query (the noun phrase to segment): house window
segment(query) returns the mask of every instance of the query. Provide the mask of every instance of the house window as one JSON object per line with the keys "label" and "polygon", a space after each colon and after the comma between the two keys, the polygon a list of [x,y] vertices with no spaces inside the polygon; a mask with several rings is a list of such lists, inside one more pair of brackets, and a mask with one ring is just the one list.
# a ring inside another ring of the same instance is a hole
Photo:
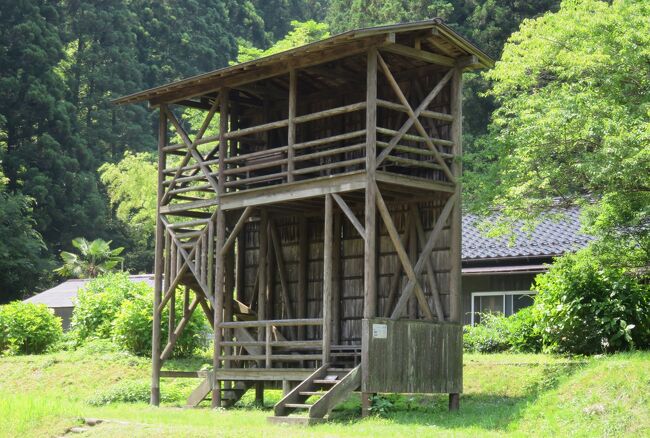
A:
{"label": "house window", "polygon": [[471,304],[471,325],[480,323],[480,313],[498,313],[509,316],[515,313],[521,309],[529,306],[533,304],[533,296],[537,292],[531,291],[501,291],[497,292],[475,292],[471,294],[472,301]]}

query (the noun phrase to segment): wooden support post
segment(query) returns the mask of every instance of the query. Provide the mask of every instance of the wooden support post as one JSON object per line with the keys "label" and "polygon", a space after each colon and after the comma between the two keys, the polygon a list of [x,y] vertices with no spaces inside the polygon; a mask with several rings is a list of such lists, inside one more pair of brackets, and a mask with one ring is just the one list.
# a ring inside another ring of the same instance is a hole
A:
{"label": "wooden support post", "polygon": [[[158,173],[156,225],[155,253],[154,268],[155,277],[154,282],[153,317],[152,340],[152,373],[151,394],[150,403],[155,406],[158,406],[160,402],[160,373],[161,363],[160,359],[161,339],[161,312],[159,308],[162,297],[162,293],[164,262],[163,256],[164,252],[164,235],[165,231],[160,212],[160,208],[163,195],[164,170],[166,166],[166,154],[162,151],[167,142],[167,119],[164,104],[160,110],[159,119],[158,142]],[[164,279],[167,284],[169,279]]]}
{"label": "wooden support post", "polygon": [[455,412],[459,410],[460,404],[460,394],[458,393],[450,393],[449,396],[449,406],[448,408],[450,412]]}
{"label": "wooden support post", "polygon": [[[462,165],[460,159],[462,155],[462,68],[457,66],[454,70],[451,85],[451,111],[453,118],[451,129],[451,139],[454,143],[453,153],[456,157],[451,165],[456,180],[455,187],[455,200],[450,219],[450,231],[451,235],[450,244],[451,269],[450,276],[450,311],[449,320],[454,323],[460,324],[462,311],[461,259],[462,243],[462,232],[461,191]],[[459,411],[460,395],[452,392],[449,396],[449,411]]]}
{"label": "wooden support post", "polygon": [[[214,287],[214,337],[213,368],[216,372],[221,366],[221,355],[222,329],[220,325],[223,320],[224,313],[223,309],[224,305],[225,291],[224,273],[225,267],[223,249],[225,243],[226,233],[225,212],[218,206],[216,218],[216,241]],[[227,150],[226,135],[228,128],[228,103],[229,89],[222,89],[219,94],[220,118],[219,166],[217,198],[220,205],[221,197],[224,193],[225,187],[225,173],[226,167],[225,162]],[[215,408],[221,407],[221,380],[215,380],[212,392],[212,407]]]}
{"label": "wooden support post", "polygon": [[295,122],[296,112],[297,78],[297,73],[295,69],[291,69],[289,72],[289,92],[288,125],[287,170],[287,182],[293,182],[294,178],[294,147],[296,136],[296,126]]}
{"label": "wooden support post", "polygon": [[[407,231],[409,235],[408,257],[413,265],[417,262],[417,258],[418,242],[415,233],[415,225],[411,223]],[[412,297],[409,301],[409,319],[417,319],[418,309],[417,297]],[[408,215],[408,211],[406,214]]]}
{"label": "wooden support post", "polygon": [[341,214],[337,211],[334,215],[333,223],[332,260],[332,342],[335,346],[340,344],[341,304],[341,229]]}
{"label": "wooden support post", "polygon": [[245,275],[245,241],[243,235],[239,235],[237,239],[236,246],[236,278],[235,283],[237,300],[242,303],[246,302],[245,291],[244,287]]}
{"label": "wooden support post", "polygon": [[[258,320],[263,320],[267,319],[266,311],[267,285],[268,280],[267,275],[268,253],[268,214],[266,209],[261,209],[258,238],[259,242],[259,253],[258,257],[259,271],[257,310]],[[257,382],[255,389],[255,403],[261,406],[264,404],[264,382]],[[258,342],[264,342],[265,332],[261,327],[258,331]],[[258,360],[258,367],[263,368],[264,362]]]}
{"label": "wooden support post", "polygon": [[[462,167],[461,162],[457,157],[452,164],[452,169],[456,179],[454,207],[451,214],[450,223],[451,242],[450,247],[451,266],[450,281],[450,321],[457,323],[461,322],[462,297],[461,280],[461,254],[462,238],[461,187],[460,178],[462,175]],[[451,87],[451,112],[454,118],[451,127],[451,139],[454,144],[453,152],[456,157],[462,156],[462,68],[456,67],[452,78]]]}
{"label": "wooden support post", "polygon": [[330,355],[332,332],[332,259],[333,252],[332,248],[333,244],[333,202],[331,194],[326,194],[325,199],[324,228],[324,250],[323,255],[324,259],[323,272],[323,351],[322,364],[325,365],[329,363]]}
{"label": "wooden support post", "polygon": [[[305,318],[307,313],[307,294],[308,284],[307,280],[308,276],[309,247],[308,224],[307,219],[302,215],[299,220],[299,233],[298,231],[299,247],[298,274],[297,303],[297,311],[296,313],[298,318]],[[305,326],[298,326],[298,339],[301,340],[305,339]]]}
{"label": "wooden support post", "polygon": [[[224,305],[224,321],[229,322],[233,322],[233,304],[235,281],[235,261],[234,246],[228,250],[224,256],[225,278],[224,280],[225,284],[224,288],[225,292]],[[233,334],[232,329],[227,328],[223,330],[223,336],[226,341],[233,341]],[[233,354],[233,347],[228,346],[224,348],[224,355],[229,356]],[[226,360],[224,363],[224,368],[230,368],[232,365],[231,360]],[[226,389],[230,389],[232,382],[228,381],[223,383]]]}
{"label": "wooden support post", "polygon": [[[377,187],[375,182],[376,154],[377,102],[377,60],[378,54],[376,48],[371,48],[368,52],[367,59],[366,102],[366,170],[365,215],[364,266],[364,304],[363,317],[367,319],[375,317],[377,310],[377,282],[376,259],[377,255],[376,246],[377,233],[376,228],[376,193]],[[362,345],[362,356],[361,360],[362,372],[362,380],[365,380],[368,368],[368,345]],[[371,393],[362,393],[362,416],[369,415]]]}
{"label": "wooden support post", "polygon": [[362,392],[361,394],[362,416],[364,418],[369,416],[370,414],[370,410],[372,405],[372,401],[373,393]]}

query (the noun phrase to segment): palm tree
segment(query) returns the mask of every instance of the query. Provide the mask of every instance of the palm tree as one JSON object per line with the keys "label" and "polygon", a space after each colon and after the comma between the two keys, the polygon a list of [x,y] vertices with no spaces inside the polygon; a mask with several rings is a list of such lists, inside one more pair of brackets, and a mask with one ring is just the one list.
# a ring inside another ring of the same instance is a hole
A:
{"label": "palm tree", "polygon": [[75,238],[72,242],[73,246],[79,250],[79,254],[62,251],[60,255],[64,263],[64,265],[54,271],[65,277],[71,276],[77,278],[93,278],[112,270],[123,261],[123,257],[119,256],[124,248],[110,249],[111,240],[107,242],[101,239],[97,239],[90,242],[84,238]]}

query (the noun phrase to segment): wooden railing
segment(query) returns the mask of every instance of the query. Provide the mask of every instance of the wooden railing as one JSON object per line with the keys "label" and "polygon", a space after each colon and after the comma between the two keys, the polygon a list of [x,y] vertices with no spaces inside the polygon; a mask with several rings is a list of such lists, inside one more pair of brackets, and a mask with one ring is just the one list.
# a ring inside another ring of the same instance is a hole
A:
{"label": "wooden railing", "polygon": [[295,353],[274,353],[273,348],[282,348],[286,350],[325,350],[322,340],[298,340],[278,339],[276,328],[281,327],[322,326],[324,321],[319,318],[313,319],[294,319],[224,322],[218,327],[229,329],[258,329],[258,341],[237,339],[220,342],[222,347],[242,347],[242,353],[245,347],[255,347],[263,350],[262,354],[228,354],[220,355],[218,360],[229,361],[256,361],[268,368],[272,368],[273,361],[305,361],[316,360],[327,361],[323,354],[315,354],[310,352],[305,354]]}
{"label": "wooden railing", "polygon": [[307,141],[295,142],[295,128],[301,124],[322,120],[327,118],[364,110],[366,106],[365,101],[313,113],[228,132],[224,137],[228,140],[238,139],[280,128],[288,128],[294,135],[288,135],[288,144],[281,146],[228,157],[224,160],[226,167],[223,171],[227,178],[225,186],[229,191],[251,188],[260,183],[267,185],[291,182],[297,179],[308,179],[344,169],[348,171],[362,169],[365,161],[365,140],[366,130],[362,129]]}

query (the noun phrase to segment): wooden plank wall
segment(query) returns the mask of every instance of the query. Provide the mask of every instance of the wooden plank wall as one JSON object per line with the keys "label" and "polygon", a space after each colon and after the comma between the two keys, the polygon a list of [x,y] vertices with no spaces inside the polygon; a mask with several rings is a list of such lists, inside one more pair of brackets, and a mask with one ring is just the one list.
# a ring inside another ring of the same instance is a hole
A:
{"label": "wooden plank wall", "polygon": [[[441,324],[423,321],[393,320],[378,318],[364,321],[363,330],[368,341],[369,361],[362,385],[362,391],[379,393],[462,393],[462,326],[458,324],[446,323]],[[373,337],[373,324],[386,325],[386,339]]]}
{"label": "wooden plank wall", "polygon": [[[306,294],[307,314],[303,316],[298,313],[298,294],[306,292],[298,290],[299,267],[299,220],[297,216],[270,217],[278,230],[293,314],[298,317],[317,318],[322,316],[323,236],[323,222],[322,213],[307,219],[308,234],[307,287]],[[339,278],[334,278],[340,287],[340,300],[337,305],[340,316],[340,344],[361,344],[361,324],[363,312],[363,240],[350,222],[342,214],[339,232],[341,236]],[[379,227],[378,284],[378,310],[380,315],[386,315],[390,285],[398,260],[395,250],[383,224]],[[255,292],[259,252],[259,222],[254,220],[244,227],[244,255],[245,264],[244,279],[244,291],[247,305]],[[434,248],[433,259],[445,314],[449,316],[449,228],[445,227]],[[273,315],[266,315],[270,319],[287,318],[286,310],[282,302],[280,278],[275,263],[270,270],[270,291]],[[432,229],[445,201],[441,199],[435,201],[418,203],[422,223],[427,233]],[[393,219],[400,233],[404,233],[408,204],[389,204]],[[320,328],[307,327],[306,339],[321,339]],[[421,283],[429,300],[430,307],[434,308],[430,289],[423,273]],[[406,280],[402,269],[400,284],[404,285]],[[421,314],[417,310],[415,317],[420,318]],[[357,211],[357,217],[362,217],[361,212]],[[274,257],[269,257],[273,264]]]}

